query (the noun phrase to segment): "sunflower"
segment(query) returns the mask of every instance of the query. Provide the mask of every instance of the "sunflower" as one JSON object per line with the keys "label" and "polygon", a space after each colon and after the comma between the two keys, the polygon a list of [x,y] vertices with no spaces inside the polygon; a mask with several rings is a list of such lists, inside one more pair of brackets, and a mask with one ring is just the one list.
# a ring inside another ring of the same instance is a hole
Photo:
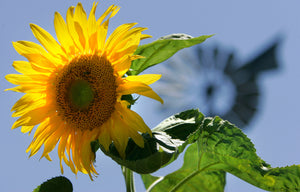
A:
{"label": "sunflower", "polygon": [[13,46],[19,54],[25,57],[29,61],[14,61],[13,66],[20,74],[8,74],[6,80],[18,86],[6,90],[25,93],[12,107],[13,117],[18,117],[11,129],[21,127],[21,132],[30,134],[35,126],[37,127],[34,134],[33,139],[26,152],[30,152],[30,156],[35,155],[43,145],[44,148],[41,158],[45,157],[51,161],[49,154],[57,144],[61,170],[63,174],[62,160],[68,165],[75,174],[79,171],[89,175],[92,180],[92,175],[97,175],[94,165],[95,155],[92,151],[90,143],[97,139],[106,151],[113,142],[120,156],[125,158],[125,154],[128,138],[132,138],[139,147],[144,147],[144,140],[140,133],[147,133],[151,135],[151,131],[140,116],[129,108],[130,104],[126,100],[122,100],[122,95],[139,94],[163,102],[161,98],[148,85],[158,80],[162,75],[150,74],[135,76],[126,76],[132,61],[143,57],[134,54],[141,39],[152,37],[141,33],[147,28],[135,27],[136,23],[123,24],[116,28],[107,39],[107,33],[109,21],[118,11],[119,7],[112,4],[97,21],[94,15],[98,4],[94,3],[88,18],[82,4],[78,3],[76,7],[69,7],[66,16],[66,22],[60,14],[55,12],[54,25],[58,41],[53,38],[47,31],[34,24],[30,24],[31,30],[41,45],[27,41],[21,41],[13,42]]}

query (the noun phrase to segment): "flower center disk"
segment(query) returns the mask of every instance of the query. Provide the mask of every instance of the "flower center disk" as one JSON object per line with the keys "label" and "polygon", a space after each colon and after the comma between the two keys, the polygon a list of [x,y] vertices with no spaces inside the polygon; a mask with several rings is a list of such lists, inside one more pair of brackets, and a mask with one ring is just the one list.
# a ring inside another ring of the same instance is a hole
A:
{"label": "flower center disk", "polygon": [[62,68],[62,70],[57,73],[55,85],[56,102],[58,115],[61,116],[66,123],[71,126],[82,130],[93,129],[99,127],[109,119],[114,111],[117,98],[116,89],[117,87],[116,82],[116,78],[114,75],[114,71],[109,61],[105,57],[94,55],[84,55],[75,58],[67,65]]}
{"label": "flower center disk", "polygon": [[74,81],[70,88],[69,95],[71,101],[74,105],[80,109],[83,109],[89,106],[92,102],[94,98],[94,95],[93,90],[90,84],[90,83],[85,80],[78,80]]}

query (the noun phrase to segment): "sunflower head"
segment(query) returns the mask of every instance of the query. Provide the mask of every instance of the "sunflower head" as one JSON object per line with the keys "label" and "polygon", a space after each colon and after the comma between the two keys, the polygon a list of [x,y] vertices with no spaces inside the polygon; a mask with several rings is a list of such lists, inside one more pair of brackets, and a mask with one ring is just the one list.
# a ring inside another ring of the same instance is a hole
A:
{"label": "sunflower head", "polygon": [[58,155],[60,159],[61,170],[63,173],[62,160],[69,166],[74,173],[80,171],[87,174],[91,177],[97,173],[94,167],[95,156],[91,148],[91,142],[97,140],[107,151],[112,143],[116,146],[120,156],[125,158],[125,154],[128,138],[132,138],[138,146],[144,147],[144,140],[140,133],[147,133],[151,135],[151,131],[138,114],[128,108],[130,102],[121,99],[133,93],[143,95],[162,102],[162,99],[148,86],[160,78],[160,75],[149,74],[137,76],[126,76],[132,61],[142,57],[134,54],[141,40],[150,36],[141,33],[147,28],[135,27],[136,23],[129,23],[118,26],[108,38],[107,33],[109,21],[118,11],[119,7],[112,5],[96,20],[95,15],[97,5],[95,2],[88,17],[80,2],[76,7],[70,7],[67,12],[66,22],[59,13],[55,12],[54,24],[57,40],[42,28],[34,24],[30,25],[32,32],[41,45],[27,41],[21,41],[13,42],[13,46],[19,54],[25,57],[28,61],[14,61],[13,66],[21,74],[8,74],[5,79],[18,86],[6,90],[26,93],[15,104],[12,109],[14,117],[19,117],[12,126],[13,129],[20,127],[23,133],[31,133],[35,126],[36,128],[33,139],[27,150],[31,156],[35,154],[44,146],[42,156],[50,160],[49,153],[58,143]]}

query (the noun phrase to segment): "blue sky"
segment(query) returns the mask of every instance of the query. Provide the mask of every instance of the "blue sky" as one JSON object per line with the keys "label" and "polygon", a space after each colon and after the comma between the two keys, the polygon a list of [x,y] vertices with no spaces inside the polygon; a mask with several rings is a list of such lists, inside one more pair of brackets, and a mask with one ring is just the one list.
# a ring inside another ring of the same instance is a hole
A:
{"label": "blue sky", "polygon": [[[299,88],[300,74],[300,24],[299,1],[293,0],[287,2],[282,0],[274,1],[261,1],[257,0],[242,2],[237,0],[217,1],[189,0],[185,1],[157,0],[149,1],[139,0],[117,1],[108,0],[99,2],[97,13],[98,17],[111,4],[121,5],[121,10],[111,21],[110,30],[123,23],[138,22],[140,27],[148,27],[147,33],[154,37],[141,43],[148,43],[162,36],[174,33],[184,33],[196,36],[207,34],[217,34],[206,42],[207,45],[220,45],[236,52],[242,60],[250,58],[276,37],[282,36],[282,43],[279,49],[279,59],[281,67],[279,72],[270,73],[261,77],[261,87],[263,91],[260,108],[247,134],[256,147],[258,155],[273,166],[283,166],[295,164],[300,164],[299,141],[300,127],[297,122],[300,112],[300,93]],[[40,153],[29,159],[25,151],[33,137],[22,134],[19,130],[11,130],[10,128],[15,120],[11,116],[10,108],[21,95],[13,92],[2,92],[0,95],[1,107],[0,111],[2,124],[2,131],[0,135],[0,144],[2,153],[0,167],[1,191],[31,191],[38,185],[53,176],[61,175],[56,149],[49,155],[54,158],[52,163],[45,159],[39,160]],[[46,1],[42,0],[12,1],[1,0],[0,5],[0,37],[1,75],[0,87],[1,91],[12,86],[4,78],[5,74],[14,73],[12,61],[25,59],[16,53],[12,46],[11,41],[26,40],[37,42],[30,30],[29,23],[34,23],[39,25],[55,36],[53,21],[55,11],[59,12],[64,16],[69,6],[76,5],[78,1],[68,0],[58,0]],[[98,152],[97,157],[97,170],[100,174],[94,181],[90,181],[89,177],[79,173],[77,177],[65,166],[65,176],[71,180],[75,191],[124,191],[124,183],[120,168],[114,161]],[[155,111],[160,104],[148,99],[141,98],[135,108],[149,126],[153,127],[168,116],[158,116]],[[258,189],[231,176],[227,180],[226,192],[246,191],[261,191]],[[156,174],[164,174],[181,165],[180,160],[174,164]],[[85,9],[90,11],[93,1],[86,0],[82,2]],[[137,174],[137,191],[143,191],[143,186]],[[152,70],[159,71],[159,65]]]}

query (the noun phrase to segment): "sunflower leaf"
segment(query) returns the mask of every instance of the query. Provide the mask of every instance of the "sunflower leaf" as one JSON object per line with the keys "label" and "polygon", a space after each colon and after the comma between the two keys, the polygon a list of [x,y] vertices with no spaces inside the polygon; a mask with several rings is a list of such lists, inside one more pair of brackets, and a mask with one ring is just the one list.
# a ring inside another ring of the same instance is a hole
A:
{"label": "sunflower leaf", "polygon": [[65,177],[61,176],[57,176],[59,177],[55,177],[46,181],[37,187],[33,192],[71,192],[73,191],[73,187],[71,182]]}
{"label": "sunflower leaf", "polygon": [[198,164],[200,157],[198,153],[197,143],[193,144],[186,150],[184,158],[184,163],[182,167],[178,170],[174,172],[163,177],[159,177],[153,176],[149,174],[141,175],[143,181],[145,186],[148,190],[147,191],[194,191],[217,192],[223,192],[225,185],[225,171],[203,171],[199,169]]}
{"label": "sunflower leaf", "polygon": [[224,191],[225,180],[224,176],[224,172],[228,172],[257,187],[270,191],[300,191],[300,166],[295,166],[277,168],[273,168],[257,156],[254,146],[246,135],[239,129],[227,121],[225,121],[218,117],[213,118],[204,118],[201,124],[199,137],[197,143],[191,145],[186,151],[183,166],[178,170],[166,176],[161,178],[148,175],[142,175],[145,186],[150,191],[194,191],[194,189],[206,191]]}
{"label": "sunflower leaf", "polygon": [[176,53],[178,51],[184,48],[186,48],[203,42],[208,38],[212,36],[213,35],[205,35],[194,38],[190,36],[183,34],[171,34],[173,35],[168,35],[159,39],[158,40],[151,43],[139,46],[134,54],[144,56],[145,58],[138,59],[133,61],[131,67],[130,72],[129,70],[128,75],[137,75],[142,72],[146,69],[150,67],[160,63],[166,60]]}

